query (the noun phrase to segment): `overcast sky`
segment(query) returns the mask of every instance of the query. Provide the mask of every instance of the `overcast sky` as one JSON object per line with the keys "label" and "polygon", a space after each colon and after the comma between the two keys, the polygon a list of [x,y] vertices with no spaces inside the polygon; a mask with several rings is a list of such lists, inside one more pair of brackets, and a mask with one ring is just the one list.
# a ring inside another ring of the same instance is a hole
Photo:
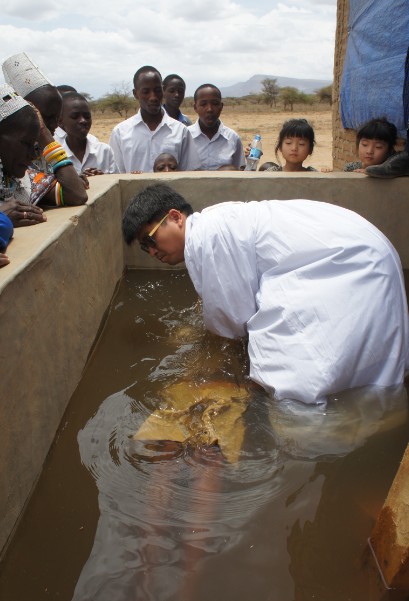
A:
{"label": "overcast sky", "polygon": [[301,78],[332,80],[336,11],[336,0],[157,0],[149,4],[138,0],[99,0],[93,3],[82,0],[71,0],[67,3],[50,0],[14,0],[3,5],[0,29],[0,54],[1,62],[13,54],[26,51],[55,84],[67,83],[98,98],[124,81],[130,82],[136,69],[146,64],[154,65],[165,76],[172,72],[180,73],[187,81],[187,92],[190,96],[198,85],[209,81],[221,87],[248,80],[252,75],[261,74]]}

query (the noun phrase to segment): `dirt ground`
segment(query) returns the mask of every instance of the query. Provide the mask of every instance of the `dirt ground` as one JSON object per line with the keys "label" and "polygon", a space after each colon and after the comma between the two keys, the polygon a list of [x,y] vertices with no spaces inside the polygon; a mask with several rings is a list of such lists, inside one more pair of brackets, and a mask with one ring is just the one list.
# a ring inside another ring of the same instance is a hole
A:
{"label": "dirt ground", "polygon": [[[316,145],[313,154],[305,163],[305,167],[311,165],[319,170],[324,167],[332,168],[332,115],[330,107],[325,107],[318,110],[308,107],[303,111],[285,112],[265,107],[255,107],[253,111],[237,106],[233,107],[225,106],[221,117],[225,125],[235,130],[240,136],[243,144],[249,143],[257,132],[262,136],[263,158],[262,162],[267,161],[276,161],[274,150],[279,131],[284,121],[290,118],[307,118],[315,130]],[[93,123],[91,132],[104,142],[108,142],[113,127],[124,119],[116,114],[104,115],[98,114],[93,116]],[[197,117],[193,110],[182,107],[182,111],[194,121]]]}

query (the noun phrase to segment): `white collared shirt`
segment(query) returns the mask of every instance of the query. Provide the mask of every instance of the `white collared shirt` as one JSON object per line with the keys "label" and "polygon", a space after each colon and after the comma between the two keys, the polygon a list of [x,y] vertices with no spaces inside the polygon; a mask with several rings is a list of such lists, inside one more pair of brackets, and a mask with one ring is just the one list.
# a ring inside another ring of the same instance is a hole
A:
{"label": "white collared shirt", "polygon": [[140,109],[137,114],[119,124],[113,129],[110,140],[110,145],[113,150],[116,162],[121,173],[127,173],[134,171],[153,172],[154,162],[158,155],[165,152],[171,154],[176,158],[180,170],[197,170],[200,166],[200,161],[191,134],[183,124],[173,119],[163,110],[162,120],[153,132],[142,119]]}
{"label": "white collared shirt", "polygon": [[95,136],[88,134],[87,136],[86,149],[82,162],[74,155],[67,143],[67,139],[66,135],[63,137],[58,136],[57,140],[66,151],[69,158],[73,163],[73,165],[78,174],[90,168],[95,168],[107,173],[118,173],[119,171],[115,161],[113,152],[111,148],[108,144],[99,141]]}
{"label": "white collared shirt", "polygon": [[220,122],[218,130],[211,140],[203,133],[198,120],[193,124],[187,128],[191,133],[199,155],[202,170],[215,170],[224,165],[232,164],[238,169],[245,165],[245,161],[242,143],[237,133]]}

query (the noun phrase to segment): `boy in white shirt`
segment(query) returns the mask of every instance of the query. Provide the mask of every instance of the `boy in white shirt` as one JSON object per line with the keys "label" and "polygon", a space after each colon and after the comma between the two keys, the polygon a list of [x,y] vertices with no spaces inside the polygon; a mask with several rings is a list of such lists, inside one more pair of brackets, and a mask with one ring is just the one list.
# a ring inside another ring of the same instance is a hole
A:
{"label": "boy in white shirt", "polygon": [[194,109],[199,117],[195,124],[188,127],[193,137],[200,159],[202,170],[216,170],[225,165],[234,165],[238,171],[245,165],[245,160],[242,143],[237,133],[223,124],[219,118],[223,108],[222,96],[220,91],[214,84],[202,84],[194,93]]}
{"label": "boy in white shirt", "polygon": [[170,153],[176,158],[180,170],[195,170],[199,168],[200,162],[191,134],[183,124],[170,117],[162,107],[163,93],[161,74],[154,67],[144,66],[135,73],[133,95],[140,103],[140,109],[137,114],[117,125],[111,134],[110,143],[120,172],[127,173],[135,171],[152,172],[155,159],[161,153]]}
{"label": "boy in white shirt", "polygon": [[92,118],[90,109],[86,98],[77,92],[68,92],[63,95],[63,105],[60,120],[61,126],[65,135],[61,136],[55,136],[57,140],[64,148],[78,174],[84,174],[87,176],[100,175],[106,173],[118,173],[118,169],[115,162],[113,152],[109,145],[99,141],[96,137],[89,134],[92,123]]}

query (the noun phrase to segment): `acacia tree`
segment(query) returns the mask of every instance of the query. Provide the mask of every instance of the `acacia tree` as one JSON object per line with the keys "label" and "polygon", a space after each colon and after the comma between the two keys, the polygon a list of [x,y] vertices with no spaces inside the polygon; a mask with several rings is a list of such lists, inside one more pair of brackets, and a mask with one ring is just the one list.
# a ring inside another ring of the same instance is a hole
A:
{"label": "acacia tree", "polygon": [[320,102],[328,102],[330,106],[331,104],[332,106],[332,84],[329,85],[321,88],[317,90],[316,90],[315,94],[316,94]]}
{"label": "acacia tree", "polygon": [[113,87],[113,92],[105,94],[98,104],[98,108],[103,112],[107,110],[117,113],[122,117],[125,116],[125,120],[128,116],[128,113],[135,108],[135,101],[131,94],[130,86],[127,82],[123,82],[120,84]]}
{"label": "acacia tree", "polygon": [[280,98],[284,106],[284,110],[289,108],[292,112],[294,108],[294,104],[309,104],[312,102],[312,98],[308,95],[294,87],[288,86],[280,89]]}
{"label": "acacia tree", "polygon": [[273,105],[276,106],[277,99],[279,95],[280,89],[277,83],[277,79],[273,78],[267,78],[261,81],[262,89],[262,95],[263,93],[265,103],[272,107]]}
{"label": "acacia tree", "polygon": [[91,94],[87,92],[80,92],[80,93],[88,102],[92,102],[93,98]]}

